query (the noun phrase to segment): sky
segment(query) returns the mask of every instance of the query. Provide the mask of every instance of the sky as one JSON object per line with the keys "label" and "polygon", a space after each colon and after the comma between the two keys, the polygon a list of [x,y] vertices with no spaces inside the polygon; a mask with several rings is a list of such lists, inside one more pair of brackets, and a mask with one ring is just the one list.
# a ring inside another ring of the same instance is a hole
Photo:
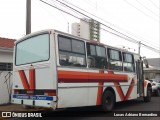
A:
{"label": "sky", "polygon": [[[160,49],[160,0],[65,0],[93,14],[102,19],[94,18],[97,20],[133,38],[157,49]],[[0,0],[0,37],[10,38],[15,39],[19,39],[25,35],[26,15],[26,0]],[[32,32],[33,32],[45,29],[56,29],[67,33],[67,26],[69,22],[70,28],[70,34],[71,32],[71,24],[75,22],[79,22],[79,20],[66,14],[59,11],[45,4],[38,0],[32,0]],[[126,48],[130,48],[131,52],[135,49],[136,54],[138,51],[138,45],[127,41],[124,39],[118,37],[106,32],[101,31],[101,42],[110,45],[117,47],[121,47],[125,46]],[[141,56],[145,56],[148,58],[155,58],[159,57],[160,59],[160,54],[152,51],[142,46],[141,49]],[[52,4],[57,5],[54,0],[49,0]]]}

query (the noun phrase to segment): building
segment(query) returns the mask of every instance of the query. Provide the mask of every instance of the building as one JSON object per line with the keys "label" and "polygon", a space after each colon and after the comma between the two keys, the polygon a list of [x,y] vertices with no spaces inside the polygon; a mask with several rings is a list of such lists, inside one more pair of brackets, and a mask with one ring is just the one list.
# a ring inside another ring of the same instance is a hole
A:
{"label": "building", "polygon": [[10,94],[12,82],[12,74],[13,58],[13,49],[15,40],[11,39],[3,38],[0,37],[0,106],[1,104],[5,104],[9,103],[10,99]]}
{"label": "building", "polygon": [[149,68],[144,68],[145,74],[145,78],[154,79],[159,79],[160,81],[160,58],[149,58],[151,59],[147,59],[149,66]]}
{"label": "building", "polygon": [[76,36],[77,36],[90,40],[98,41],[99,43],[100,39],[100,23],[92,19],[85,19],[85,18],[82,20],[80,20],[80,23],[73,23],[72,26],[72,34]]}
{"label": "building", "polygon": [[159,67],[160,69],[160,58],[149,58],[151,59],[147,59],[147,60],[149,64],[150,65],[154,67],[158,67],[157,68]]}
{"label": "building", "polygon": [[15,40],[11,39],[4,38],[0,38],[0,71],[11,71],[12,69],[13,55],[13,49]]}

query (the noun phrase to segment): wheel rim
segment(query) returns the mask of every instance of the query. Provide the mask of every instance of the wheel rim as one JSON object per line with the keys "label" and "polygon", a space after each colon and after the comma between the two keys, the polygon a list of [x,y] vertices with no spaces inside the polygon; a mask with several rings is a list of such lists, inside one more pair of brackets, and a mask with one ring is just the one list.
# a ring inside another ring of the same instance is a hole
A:
{"label": "wheel rim", "polygon": [[106,100],[106,107],[110,109],[111,107],[112,109],[112,99],[109,97],[107,97]]}

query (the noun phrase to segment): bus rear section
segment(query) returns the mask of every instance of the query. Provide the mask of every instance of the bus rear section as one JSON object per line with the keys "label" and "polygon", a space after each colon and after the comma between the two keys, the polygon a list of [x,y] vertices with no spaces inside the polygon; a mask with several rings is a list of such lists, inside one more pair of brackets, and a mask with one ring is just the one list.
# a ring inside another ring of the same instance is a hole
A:
{"label": "bus rear section", "polygon": [[57,97],[56,98],[57,92],[57,77],[55,55],[55,50],[52,49],[55,48],[54,43],[54,38],[50,31],[43,31],[41,32],[40,32],[28,35],[23,38],[19,40],[15,43],[14,56],[14,67],[13,74],[14,72],[13,82],[13,86],[12,103],[17,104],[21,104],[27,106],[37,106],[51,108],[55,109]]}

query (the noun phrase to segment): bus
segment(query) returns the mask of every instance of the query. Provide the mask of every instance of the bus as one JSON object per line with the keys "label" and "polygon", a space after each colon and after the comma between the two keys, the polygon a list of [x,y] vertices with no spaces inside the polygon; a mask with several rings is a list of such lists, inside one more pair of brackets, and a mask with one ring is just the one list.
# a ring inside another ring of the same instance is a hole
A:
{"label": "bus", "polygon": [[143,97],[145,102],[151,101],[151,83],[144,79],[143,70],[143,59],[137,54],[130,52],[126,50],[106,45],[101,43],[88,40],[69,34],[56,30],[44,30],[27,35],[20,39],[15,42],[14,52],[13,73],[13,90],[11,102],[14,104],[20,104],[25,106],[36,107],[40,107],[47,108],[55,110],[61,108],[77,107],[88,106],[101,106],[104,111],[112,111],[116,102],[131,100]]}

